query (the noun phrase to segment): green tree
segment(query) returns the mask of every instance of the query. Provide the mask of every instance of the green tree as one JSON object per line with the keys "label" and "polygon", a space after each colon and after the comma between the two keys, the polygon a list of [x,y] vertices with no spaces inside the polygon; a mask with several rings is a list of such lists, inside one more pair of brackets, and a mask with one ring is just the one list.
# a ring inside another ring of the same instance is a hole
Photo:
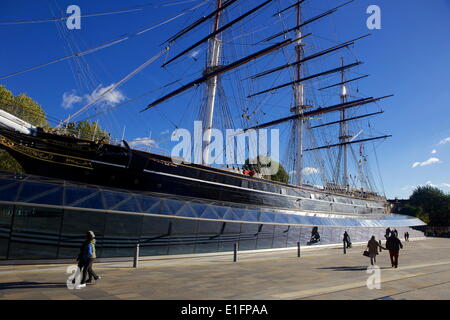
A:
{"label": "green tree", "polygon": [[13,95],[12,92],[7,89],[2,85],[0,85],[0,108],[11,114],[12,114],[25,121],[33,125],[45,128],[46,129],[50,128],[48,121],[47,121],[45,112],[41,106],[31,98],[23,93],[16,96]]}
{"label": "green tree", "polygon": [[435,187],[429,186],[422,186],[416,188],[411,196],[409,200],[410,205],[417,208],[421,208],[422,212],[421,217],[423,217],[424,222],[428,221],[430,225],[435,226],[446,226],[450,225],[450,195],[446,194],[441,190]]}
{"label": "green tree", "polygon": [[[16,96],[4,86],[0,84],[0,108],[35,126],[41,127],[46,130],[50,129],[44,109],[35,101],[30,97],[23,93]],[[105,139],[109,140],[109,136],[107,132],[101,128],[98,124],[87,121],[80,121],[78,122],[70,122],[63,130],[55,130],[65,133],[87,140],[106,138]],[[0,150],[0,170],[10,171],[20,173],[24,173],[23,169],[17,161],[7,152],[3,150]]]}
{"label": "green tree", "polygon": [[420,219],[426,223],[428,224],[429,222],[429,215],[423,211],[422,207],[418,206],[414,206],[410,204],[406,204],[400,211],[399,214],[404,215],[412,216]]}
{"label": "green tree", "polygon": [[97,123],[84,120],[85,121],[70,122],[64,127],[63,132],[67,132],[66,133],[81,139],[90,140],[94,140],[92,139],[98,140],[103,139],[109,140],[109,136],[108,132],[102,129]]}
{"label": "green tree", "polygon": [[276,173],[272,175],[264,175],[263,178],[284,183],[289,183],[289,175],[281,164],[271,159],[266,157],[262,158],[263,157],[257,157],[257,159],[253,159],[253,162],[247,159],[243,167],[244,170],[252,170],[258,173],[262,173],[262,168],[266,166],[270,166],[278,169]]}
{"label": "green tree", "polygon": [[[4,86],[0,84],[0,108],[11,114],[12,114],[36,126],[39,126],[45,128],[49,128],[49,125],[47,121],[45,112],[42,107],[31,98],[23,94],[15,96]],[[0,150],[0,170],[10,171],[14,172],[23,173],[24,171],[20,165],[10,154],[3,150]]]}

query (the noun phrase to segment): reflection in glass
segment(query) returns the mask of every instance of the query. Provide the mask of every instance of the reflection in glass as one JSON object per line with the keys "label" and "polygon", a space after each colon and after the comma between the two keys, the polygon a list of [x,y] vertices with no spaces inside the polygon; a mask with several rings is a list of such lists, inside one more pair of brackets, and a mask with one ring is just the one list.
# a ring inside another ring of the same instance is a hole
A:
{"label": "reflection in glass", "polygon": [[33,207],[17,206],[15,210],[12,233],[10,242],[9,255],[8,259],[56,259],[57,253],[59,242],[59,234],[63,210]]}
{"label": "reflection in glass", "polygon": [[197,225],[198,221],[193,219],[171,219],[172,224],[172,228],[171,232],[169,236],[169,254],[186,254],[194,252],[196,237]]}
{"label": "reflection in glass", "polygon": [[241,223],[225,222],[222,225],[221,234],[219,238],[219,251],[233,251],[234,245],[234,243],[238,243],[239,242],[239,238],[241,227]]}
{"label": "reflection in glass", "polygon": [[0,259],[5,259],[7,258],[7,254],[11,229],[11,225],[13,213],[13,206],[4,205],[0,205]]}
{"label": "reflection in glass", "polygon": [[263,249],[272,248],[273,241],[274,225],[265,224],[261,224],[260,227],[257,239],[257,249]]}
{"label": "reflection in glass", "polygon": [[140,242],[140,255],[143,256],[160,255],[164,255],[168,254],[168,239],[171,226],[170,219],[161,217],[146,216],[145,215],[143,219],[142,229],[141,233]]}
{"label": "reflection in glass", "polygon": [[198,226],[196,247],[195,248],[195,253],[214,252],[218,251],[219,238],[223,223],[214,221],[199,221]]}
{"label": "reflection in glass", "polygon": [[60,246],[58,256],[58,258],[74,258],[78,255],[80,246],[81,246],[85,238],[86,232],[90,230],[93,231],[96,236],[96,257],[102,257],[103,236],[105,224],[106,213],[100,212],[92,212],[69,210],[65,210],[64,215],[60,241]]}
{"label": "reflection in glass", "polygon": [[139,215],[123,214],[116,214],[108,213],[106,216],[106,222],[103,245],[103,257],[132,257],[137,243],[138,243],[143,216]]}

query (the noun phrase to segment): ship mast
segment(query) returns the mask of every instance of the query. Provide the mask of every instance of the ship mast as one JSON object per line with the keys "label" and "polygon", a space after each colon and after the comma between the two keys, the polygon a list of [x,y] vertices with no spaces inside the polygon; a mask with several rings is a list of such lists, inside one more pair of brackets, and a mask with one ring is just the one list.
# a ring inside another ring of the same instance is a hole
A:
{"label": "ship mast", "polygon": [[[213,126],[213,121],[214,109],[217,91],[218,80],[218,76],[214,76],[206,81],[207,91],[206,120],[203,131],[205,132],[205,137],[204,141],[207,146],[211,141],[211,130]],[[214,69],[218,67],[220,58],[221,44],[217,33],[209,42],[209,47],[207,61],[207,66],[205,72],[205,74],[211,73]],[[217,0],[217,12],[215,18],[213,29],[213,33],[219,29],[220,13],[219,9],[222,7],[222,0]],[[209,152],[205,152],[203,158],[203,164],[207,165],[209,161]]]}
{"label": "ship mast", "polygon": [[[348,144],[346,143],[350,137],[348,135],[348,125],[346,119],[346,110],[342,108],[341,113],[340,134],[339,138],[341,145],[343,153],[343,186],[347,189],[349,188],[348,173]],[[341,91],[340,96],[341,104],[347,103],[347,89],[345,85],[344,70],[341,70]],[[341,65],[344,66],[344,59],[342,56],[341,61]]]}
{"label": "ship mast", "polygon": [[[295,162],[295,169],[296,175],[295,184],[299,186],[303,183],[303,132],[304,118],[300,117],[295,120],[295,124],[294,128],[297,139],[296,153]],[[294,93],[294,111],[296,115],[298,115],[303,112],[304,100],[304,87],[303,83],[298,82],[301,78],[301,63],[297,63],[295,67],[295,77],[297,82],[293,85]],[[302,39],[302,35],[301,28],[298,28],[296,32],[296,38],[299,39],[295,47],[297,61],[301,61],[303,56]],[[301,25],[301,2],[298,2],[296,6],[296,21],[297,25]]]}

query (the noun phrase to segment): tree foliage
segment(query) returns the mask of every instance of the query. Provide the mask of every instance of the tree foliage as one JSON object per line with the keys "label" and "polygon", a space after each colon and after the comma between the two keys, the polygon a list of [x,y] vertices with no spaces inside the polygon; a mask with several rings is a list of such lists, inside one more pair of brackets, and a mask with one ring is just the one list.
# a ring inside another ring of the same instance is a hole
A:
{"label": "tree foliage", "polygon": [[258,173],[262,173],[262,168],[265,167],[270,166],[278,169],[276,173],[272,175],[263,175],[263,178],[284,183],[288,183],[289,179],[289,175],[281,164],[267,157],[263,158],[258,156],[257,159],[253,159],[251,162],[248,158],[245,162],[243,169],[248,170],[252,170]]}
{"label": "tree foliage", "polygon": [[415,189],[410,197],[409,202],[399,213],[417,217],[432,226],[450,226],[450,195],[435,187],[429,186],[422,186]]}
{"label": "tree foliage", "polygon": [[69,122],[62,131],[68,134],[81,139],[90,140],[98,140],[105,139],[109,140],[109,136],[108,132],[102,129],[97,123],[90,122],[85,120],[83,121],[73,122]]}
{"label": "tree foliage", "polygon": [[[59,131],[51,128],[47,120],[46,113],[42,107],[30,97],[23,93],[16,96],[4,86],[0,84],[0,108],[9,113],[14,115],[23,120],[33,125],[44,128],[44,130]],[[109,141],[109,136],[107,132],[103,130],[98,124],[85,121],[80,121],[78,122],[70,122],[67,126],[67,128],[62,130],[60,133],[67,134],[88,140],[105,138]],[[7,152],[3,150],[0,150],[0,170],[9,171],[20,173],[24,173],[23,169],[17,161]]]}
{"label": "tree foliage", "polygon": [[13,95],[12,92],[7,89],[2,85],[0,85],[0,108],[35,126],[42,127],[46,129],[50,127],[48,121],[47,121],[45,112],[42,107],[31,98],[24,94],[23,93],[16,96]]}

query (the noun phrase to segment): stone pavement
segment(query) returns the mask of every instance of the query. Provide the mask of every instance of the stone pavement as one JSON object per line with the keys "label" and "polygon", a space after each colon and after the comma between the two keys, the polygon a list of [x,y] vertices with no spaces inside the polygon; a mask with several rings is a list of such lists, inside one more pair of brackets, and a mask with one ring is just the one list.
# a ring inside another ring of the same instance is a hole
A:
{"label": "stone pavement", "polygon": [[370,261],[362,255],[363,245],[356,245],[344,255],[341,247],[302,250],[302,257],[298,259],[296,249],[258,253],[239,253],[238,263],[232,262],[232,252],[223,255],[162,259],[153,259],[140,262],[139,269],[132,268],[132,262],[97,263],[93,267],[102,278],[97,283],[78,290],[69,290],[66,285],[66,280],[69,275],[65,273],[67,265],[0,266],[0,299],[42,299],[46,300],[75,299],[185,299],[193,300],[252,299],[341,299],[345,300],[364,299],[409,299],[450,299],[450,239],[428,238],[415,240],[404,244],[404,250],[400,251],[399,269],[390,268],[389,253],[385,250],[376,258],[381,271],[381,288],[369,290],[365,284],[368,278],[367,267]]}

